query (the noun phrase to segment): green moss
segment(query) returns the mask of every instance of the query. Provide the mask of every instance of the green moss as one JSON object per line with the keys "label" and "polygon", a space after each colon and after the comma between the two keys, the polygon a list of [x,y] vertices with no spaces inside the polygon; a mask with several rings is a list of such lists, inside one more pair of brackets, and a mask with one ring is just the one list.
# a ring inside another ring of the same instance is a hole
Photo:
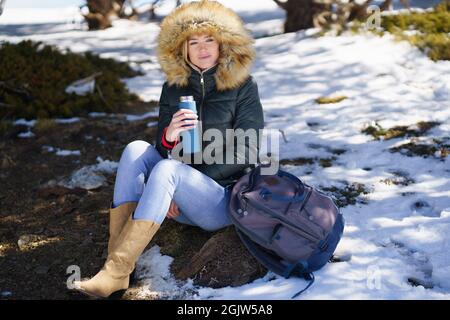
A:
{"label": "green moss", "polygon": [[411,43],[415,45],[425,52],[433,61],[442,60],[450,60],[450,36],[447,34],[431,34],[427,35],[419,35],[408,37],[408,39]]}
{"label": "green moss", "polygon": [[308,158],[298,157],[300,158],[288,159],[281,159],[280,161],[280,165],[296,165],[301,166],[306,165],[310,165],[314,163],[314,159],[312,158]]}
{"label": "green moss", "polygon": [[381,26],[387,31],[394,33],[407,30],[416,30],[426,34],[431,34],[446,33],[450,32],[450,1],[446,0],[436,6],[432,12],[414,12],[383,16],[381,20]]}
{"label": "green moss", "polygon": [[347,152],[347,150],[345,149],[338,148],[334,149],[332,148],[330,149],[331,153],[338,155],[341,155]]}
{"label": "green moss", "polygon": [[409,142],[396,147],[391,148],[390,151],[393,152],[399,152],[404,154],[408,156],[418,156],[427,157],[432,156],[438,151],[437,147],[433,145],[423,144],[413,142]]}
{"label": "green moss", "polygon": [[377,140],[378,140],[386,134],[386,131],[377,123],[375,123],[375,126],[371,125],[366,128],[364,128],[361,132],[372,136]]}
{"label": "green moss", "polygon": [[[387,32],[394,34],[398,40],[406,40],[424,52],[434,61],[441,60],[450,60],[450,0],[443,0],[441,3],[434,7],[432,11],[420,12],[410,12],[387,15],[383,15],[381,19],[381,28],[371,30],[371,32],[380,36]],[[359,21],[353,20],[348,28],[355,34],[365,29],[365,21]],[[409,31],[417,31],[413,34]]]}
{"label": "green moss", "polygon": [[322,166],[324,168],[331,167],[332,165],[333,160],[337,159],[333,157],[334,158],[320,158],[319,161],[320,166]]}
{"label": "green moss", "polygon": [[[281,159],[279,163],[281,164],[279,165],[291,165],[298,166],[313,165],[314,163],[318,163],[321,167],[325,168],[330,167],[333,165],[333,161],[337,160],[337,157],[333,156],[329,158],[317,158],[319,157],[311,158],[305,158],[301,157],[292,159]],[[340,149],[336,149],[336,154],[341,154],[345,152],[346,152],[346,150]],[[330,149],[333,150],[335,149]]]}
{"label": "green moss", "polygon": [[380,182],[385,184],[388,185],[396,185],[407,186],[413,183],[415,183],[415,180],[410,177],[409,176],[407,172],[399,171],[393,171],[390,173],[394,176],[391,178],[387,178],[380,181]]}
{"label": "green moss", "polygon": [[371,125],[361,131],[361,132],[366,134],[371,135],[377,140],[383,139],[386,140],[403,137],[417,137],[422,136],[428,132],[431,129],[439,125],[439,122],[426,122],[422,121],[413,126],[396,126],[389,129],[383,129],[377,122],[375,125]]}
{"label": "green moss", "polygon": [[415,141],[412,141],[390,149],[390,152],[399,152],[408,156],[413,157],[411,156],[432,157],[438,153],[437,157],[444,159],[450,154],[450,137],[440,139],[433,139],[431,143],[419,143]]}
{"label": "green moss", "polygon": [[[427,12],[419,13],[415,12],[407,14],[402,14],[383,16],[381,20],[381,25],[383,29],[395,35],[400,39],[408,41],[422,50],[434,61],[441,60],[450,60],[450,1],[445,0],[434,8],[433,12]],[[410,30],[416,30],[418,34],[410,35],[404,32]]]}
{"label": "green moss", "polygon": [[349,205],[353,205],[357,203],[367,203],[367,200],[360,195],[366,195],[370,192],[368,188],[363,184],[359,183],[348,183],[346,182],[344,187],[340,188],[334,186],[330,187],[322,188],[323,191],[330,193],[334,198],[336,202],[337,206],[341,208]]}
{"label": "green moss", "polygon": [[337,103],[346,99],[348,98],[345,96],[337,96],[335,97],[320,97],[316,99],[315,100],[316,103],[321,104],[326,104]]}
{"label": "green moss", "polygon": [[[18,118],[24,118],[28,119],[37,118],[69,117],[83,115],[93,111],[104,112],[123,112],[130,103],[138,100],[137,96],[130,93],[120,79],[139,75],[126,64],[109,59],[101,58],[91,53],[77,54],[70,52],[62,53],[52,46],[44,45],[40,42],[34,42],[26,40],[16,44],[2,43],[0,47],[0,103],[9,107],[0,109],[0,117],[9,119]],[[96,73],[101,73],[96,79],[96,86],[94,92],[83,96],[79,96],[73,93],[68,95],[65,90],[69,84],[77,80],[90,76]]]}

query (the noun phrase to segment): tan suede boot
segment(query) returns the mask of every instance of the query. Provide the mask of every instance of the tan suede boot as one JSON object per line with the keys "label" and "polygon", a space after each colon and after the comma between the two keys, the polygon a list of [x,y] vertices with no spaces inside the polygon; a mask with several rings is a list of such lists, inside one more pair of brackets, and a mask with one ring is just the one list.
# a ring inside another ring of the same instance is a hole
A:
{"label": "tan suede boot", "polygon": [[108,250],[108,254],[111,252],[117,239],[125,224],[129,218],[135,210],[137,206],[137,202],[126,202],[115,208],[112,208],[112,202],[110,207],[109,222],[109,235]]}
{"label": "tan suede boot", "polygon": [[160,225],[151,221],[141,220],[134,220],[130,217],[116,241],[116,245],[109,254],[106,263],[100,272],[95,275],[92,279],[84,281],[74,281],[74,289],[91,296],[99,298],[104,298],[108,297],[113,293],[117,291],[127,289],[129,285],[129,276],[135,266],[136,261],[159,228]]}

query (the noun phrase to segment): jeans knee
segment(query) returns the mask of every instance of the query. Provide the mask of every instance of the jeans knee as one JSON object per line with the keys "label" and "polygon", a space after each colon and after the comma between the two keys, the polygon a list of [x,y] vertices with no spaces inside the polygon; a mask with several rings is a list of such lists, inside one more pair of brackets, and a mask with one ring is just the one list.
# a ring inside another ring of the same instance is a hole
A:
{"label": "jeans knee", "polygon": [[142,140],[136,140],[131,142],[125,147],[126,152],[127,151],[130,152],[134,152],[147,149],[150,144],[150,143],[147,142]]}
{"label": "jeans knee", "polygon": [[159,173],[157,174],[164,173],[173,173],[177,171],[177,168],[179,168],[180,162],[177,161],[172,159],[162,159],[157,163],[153,169],[153,171]]}
{"label": "jeans knee", "polygon": [[158,183],[163,183],[168,182],[172,185],[176,187],[179,182],[179,176],[178,174],[180,167],[179,167],[181,163],[175,160],[169,159],[162,159],[156,163],[152,170],[151,175],[153,181],[158,181]]}
{"label": "jeans knee", "polygon": [[141,154],[151,145],[147,142],[142,140],[136,140],[129,143],[128,143],[123,152],[123,153],[132,155]]}

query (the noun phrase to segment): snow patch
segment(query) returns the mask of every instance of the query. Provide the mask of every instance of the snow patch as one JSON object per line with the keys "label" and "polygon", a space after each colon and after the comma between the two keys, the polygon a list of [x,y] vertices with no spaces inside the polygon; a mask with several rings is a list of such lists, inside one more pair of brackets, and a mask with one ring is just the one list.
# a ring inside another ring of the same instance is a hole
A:
{"label": "snow patch", "polygon": [[63,179],[59,184],[60,185],[69,188],[81,188],[89,190],[96,189],[102,186],[106,185],[106,179],[105,174],[113,174],[117,169],[119,163],[108,160],[104,160],[100,157],[97,157],[98,164],[87,166],[77,170],[72,174],[70,178]]}
{"label": "snow patch", "polygon": [[137,297],[144,299],[193,299],[195,294],[191,281],[180,282],[176,280],[170,272],[170,265],[174,258],[160,254],[160,246],[155,245],[150,249],[143,253],[136,265],[136,271],[137,279],[140,280],[140,284],[141,288]]}

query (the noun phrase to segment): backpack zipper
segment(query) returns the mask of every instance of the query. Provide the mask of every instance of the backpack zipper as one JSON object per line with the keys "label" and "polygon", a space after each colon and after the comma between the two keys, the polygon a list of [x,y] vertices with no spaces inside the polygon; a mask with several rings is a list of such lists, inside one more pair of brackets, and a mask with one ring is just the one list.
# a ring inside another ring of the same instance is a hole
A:
{"label": "backpack zipper", "polygon": [[269,208],[266,207],[257,202],[252,199],[248,198],[244,195],[242,195],[246,202],[247,203],[269,215],[277,219],[294,232],[299,233],[307,238],[311,241],[316,242],[320,241],[321,239],[307,231],[294,225],[290,222],[288,221],[282,216]]}
{"label": "backpack zipper", "polygon": [[310,197],[312,193],[312,188],[310,188],[307,195],[306,196],[303,203],[302,204],[299,210],[300,213],[304,208]]}

